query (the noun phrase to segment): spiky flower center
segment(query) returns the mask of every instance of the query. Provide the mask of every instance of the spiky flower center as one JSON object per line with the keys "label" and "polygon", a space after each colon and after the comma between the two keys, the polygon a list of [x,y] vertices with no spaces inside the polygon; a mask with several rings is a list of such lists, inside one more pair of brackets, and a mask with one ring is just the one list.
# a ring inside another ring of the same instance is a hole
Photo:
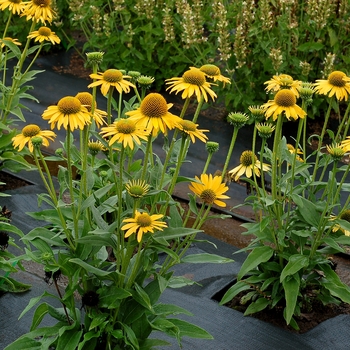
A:
{"label": "spiky flower center", "polygon": [[256,123],[256,127],[260,136],[263,137],[269,137],[275,129],[275,125],[267,123],[258,123],[257,125]]}
{"label": "spiky flower center", "polygon": [[216,76],[221,74],[220,69],[216,66],[212,64],[207,64],[200,67],[200,71],[204,72],[206,74],[211,77]]}
{"label": "spiky flower center", "polygon": [[165,98],[161,95],[157,93],[151,93],[146,96],[142,102],[140,107],[141,111],[141,113],[147,117],[152,118],[160,118],[166,115],[168,110],[168,107]]}
{"label": "spiky flower center", "polygon": [[145,181],[137,180],[138,181],[133,180],[131,181],[129,181],[125,186],[126,190],[128,191],[129,195],[135,198],[140,198],[144,196],[149,190],[149,186],[150,187]]}
{"label": "spiky flower center", "polygon": [[48,37],[50,36],[52,32],[51,32],[50,28],[43,26],[38,29],[38,34],[42,36]]}
{"label": "spiky flower center", "polygon": [[249,118],[246,114],[242,113],[235,113],[231,112],[228,116],[227,119],[229,123],[237,127],[239,127],[243,126],[247,122]]}
{"label": "spiky flower center", "polygon": [[81,102],[76,97],[68,96],[63,98],[58,102],[57,106],[59,111],[65,115],[75,114],[81,111]]}
{"label": "spiky flower center", "polygon": [[344,155],[345,154],[345,150],[343,149],[339,143],[336,143],[331,146],[327,145],[327,150],[332,157],[336,160],[340,160]]}
{"label": "spiky flower center", "polygon": [[137,217],[136,222],[139,226],[144,227],[146,227],[151,226],[152,222],[152,220],[149,214],[145,213],[142,213]]}
{"label": "spiky flower center", "polygon": [[292,86],[292,85],[294,81],[292,77],[288,75],[284,75],[280,77],[280,83],[281,87],[288,87]]}
{"label": "spiky flower center", "polygon": [[24,137],[33,137],[39,134],[41,130],[40,127],[34,124],[31,124],[26,126],[22,129],[22,133]]}
{"label": "spiky flower center", "polygon": [[89,110],[87,111],[91,111],[91,109],[93,98],[92,94],[91,94],[87,92],[81,92],[76,95],[76,97],[81,103],[83,105]]}
{"label": "spiky flower center", "polygon": [[137,81],[140,86],[147,87],[152,84],[155,80],[155,78],[154,77],[141,75],[137,79]]}
{"label": "spiky flower center", "polygon": [[104,149],[104,148],[103,144],[99,141],[89,141],[88,144],[89,151],[94,154],[96,154]]}
{"label": "spiky flower center", "polygon": [[194,122],[187,120],[182,120],[180,123],[182,127],[183,131],[188,132],[195,132],[196,130],[196,124]]}
{"label": "spiky flower center", "polygon": [[201,200],[205,203],[210,204],[214,203],[216,196],[215,192],[211,189],[204,189],[200,195]]}
{"label": "spiky flower center", "polygon": [[218,151],[219,149],[219,143],[212,141],[208,141],[206,144],[206,149],[209,154],[212,154]]}
{"label": "spiky flower center", "polygon": [[9,1],[15,4],[17,4],[21,3],[22,0],[11,0]]}
{"label": "spiky flower center", "polygon": [[49,7],[51,3],[51,0],[33,0],[33,2],[36,6],[41,7]]}
{"label": "spiky flower center", "polygon": [[115,83],[119,82],[123,79],[123,75],[122,72],[116,69],[107,69],[103,74],[103,79],[108,82],[111,83]]}
{"label": "spiky flower center", "polygon": [[132,134],[136,129],[135,123],[133,121],[126,119],[121,119],[123,120],[119,120],[116,124],[116,128],[119,133],[126,134]]}
{"label": "spiky flower center", "polygon": [[291,90],[286,89],[282,89],[276,93],[274,100],[277,105],[283,107],[291,107],[295,105],[296,103],[296,98],[294,94]]}
{"label": "spiky flower center", "polygon": [[203,72],[198,69],[192,69],[190,70],[185,72],[183,75],[184,82],[192,85],[203,86],[205,83],[206,82],[205,75]]}
{"label": "spiky flower center", "polygon": [[340,219],[345,220],[349,222],[350,222],[350,210],[346,210],[340,215]]}
{"label": "spiky flower center", "polygon": [[346,81],[342,78],[346,77],[346,74],[340,71],[334,71],[328,76],[328,80],[329,84],[330,84],[337,87],[343,87],[346,85]]}
{"label": "spiky flower center", "polygon": [[253,155],[254,157],[255,163],[257,160],[257,158],[255,154],[254,156],[252,151],[244,151],[241,155],[240,159],[240,163],[244,166],[247,167],[251,166],[253,163]]}

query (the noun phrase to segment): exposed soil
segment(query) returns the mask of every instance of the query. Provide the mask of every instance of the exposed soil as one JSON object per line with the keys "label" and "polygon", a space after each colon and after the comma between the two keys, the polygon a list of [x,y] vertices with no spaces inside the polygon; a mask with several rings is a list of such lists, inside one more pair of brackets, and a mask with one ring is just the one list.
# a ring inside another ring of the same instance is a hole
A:
{"label": "exposed soil", "polygon": [[[267,309],[252,315],[251,316],[289,331],[300,334],[305,333],[328,319],[335,317],[341,314],[346,314],[350,315],[350,304],[342,303],[339,305],[330,304],[328,305],[324,305],[320,302],[313,302],[306,311],[306,309],[302,310],[301,315],[294,318],[300,329],[296,330],[290,326],[287,325],[283,317],[283,307],[276,307],[273,309]],[[244,293],[240,293],[230,302],[226,306],[241,312],[244,313],[249,304],[243,305],[240,303],[241,299],[244,295]]]}

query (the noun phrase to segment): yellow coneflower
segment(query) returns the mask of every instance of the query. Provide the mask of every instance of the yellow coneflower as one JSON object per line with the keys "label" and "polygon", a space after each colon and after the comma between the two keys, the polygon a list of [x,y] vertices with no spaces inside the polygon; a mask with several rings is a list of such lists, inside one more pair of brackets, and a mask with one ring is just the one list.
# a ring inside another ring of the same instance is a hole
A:
{"label": "yellow coneflower", "polygon": [[135,233],[137,236],[137,241],[140,242],[142,241],[143,235],[149,232],[154,234],[154,231],[162,230],[167,226],[166,222],[159,221],[163,216],[162,214],[158,214],[150,215],[146,212],[140,212],[136,210],[133,218],[125,219],[122,222],[126,224],[120,228],[126,231],[125,238],[130,236]]}
{"label": "yellow coneflower", "polygon": [[130,119],[134,121],[143,128],[151,130],[153,137],[157,135],[159,131],[166,134],[168,129],[170,130],[175,128],[178,122],[182,120],[177,116],[172,114],[168,111],[172,106],[172,104],[167,104],[166,100],[161,94],[157,93],[150,93],[145,97],[141,103],[139,108],[133,111],[125,112],[126,115],[130,116]]}
{"label": "yellow coneflower", "polygon": [[60,39],[55,33],[56,32],[52,32],[51,29],[45,26],[42,26],[36,31],[31,32],[27,37],[27,38],[32,39],[34,39],[35,42],[39,42],[41,43],[45,41],[50,41],[53,45],[58,44],[59,44],[61,40]]}
{"label": "yellow coneflower", "polygon": [[195,142],[195,137],[204,142],[209,138],[204,134],[204,132],[208,132],[210,130],[201,129],[197,129],[198,125],[191,121],[182,119],[175,126],[182,132],[190,136],[191,139],[194,144]]}
{"label": "yellow coneflower", "polygon": [[264,84],[267,85],[265,89],[269,92],[271,91],[275,93],[283,89],[288,89],[292,91],[296,97],[299,97],[299,89],[301,85],[301,82],[293,79],[290,75],[285,74],[281,74],[279,75],[274,75],[272,79],[265,82]]}
{"label": "yellow coneflower", "polygon": [[327,95],[331,98],[334,94],[339,101],[343,100],[348,101],[348,96],[350,92],[350,78],[344,73],[340,71],[334,71],[329,75],[327,80],[316,80],[315,87],[315,92],[319,94]]}
{"label": "yellow coneflower", "polygon": [[7,9],[14,14],[20,15],[22,12],[25,6],[25,3],[20,0],[0,0],[0,8],[3,12],[6,8]]}
{"label": "yellow coneflower", "polygon": [[55,14],[51,7],[51,0],[32,0],[27,2],[26,3],[25,1],[23,10],[21,16],[26,16],[26,20],[33,20],[33,19],[37,22],[42,22],[44,25],[47,22],[51,23]]}
{"label": "yellow coneflower", "polygon": [[195,178],[198,182],[190,182],[189,188],[192,192],[200,198],[203,203],[211,205],[215,204],[221,207],[226,207],[226,203],[221,200],[224,199],[229,199],[230,197],[224,194],[228,191],[228,187],[222,181],[221,176],[214,176],[211,174],[202,174],[199,179],[196,175]]}
{"label": "yellow coneflower", "polygon": [[202,97],[203,97],[206,102],[208,101],[208,95],[214,100],[217,96],[211,88],[212,83],[207,82],[206,79],[205,73],[197,68],[192,68],[184,73],[181,77],[177,77],[166,79],[166,84],[170,86],[166,89],[169,90],[170,88],[170,93],[175,92],[176,94],[182,90],[182,99],[189,98],[195,94],[199,103]]}
{"label": "yellow coneflower", "polygon": [[248,150],[246,150],[241,154],[240,159],[240,165],[239,165],[228,172],[232,179],[233,177],[235,181],[238,181],[241,176],[245,174],[247,178],[253,177],[252,176],[254,170],[255,175],[259,177],[260,177],[260,173],[262,169],[262,171],[267,171],[270,169],[269,165],[265,164],[264,162],[262,165],[256,156],[252,151]]}
{"label": "yellow coneflower", "polygon": [[300,118],[304,118],[307,114],[303,109],[296,104],[296,97],[292,90],[284,89],[277,92],[274,98],[274,100],[270,100],[262,106],[265,110],[265,114],[267,118],[272,117],[274,121],[278,118],[278,116],[284,112],[288,120],[291,118],[296,119]]}
{"label": "yellow coneflower", "polygon": [[41,130],[39,126],[34,124],[29,124],[23,128],[21,133],[17,135],[12,138],[13,145],[16,149],[18,146],[18,151],[21,151],[25,146],[27,143],[30,152],[33,152],[33,146],[32,139],[35,137],[41,137],[42,141],[42,144],[47,147],[49,146],[49,140],[53,141],[56,136],[56,135],[53,131],[45,130]]}
{"label": "yellow coneflower", "polygon": [[91,124],[91,119],[89,111],[85,108],[77,98],[72,96],[67,96],[58,101],[57,105],[53,106],[49,106],[42,115],[43,119],[48,121],[51,125],[51,129],[54,129],[57,124],[57,128],[59,131],[62,125],[66,130],[70,129],[72,131],[78,128],[82,130],[86,124]]}
{"label": "yellow coneflower", "polygon": [[90,78],[97,80],[89,85],[88,84],[88,88],[91,88],[95,86],[101,86],[101,93],[106,96],[111,87],[115,87],[117,91],[121,94],[123,92],[127,93],[130,92],[130,88],[134,88],[135,87],[132,83],[124,78],[131,78],[131,77],[123,74],[120,70],[114,69],[109,69],[104,72],[95,74],[90,74]]}
{"label": "yellow coneflower", "polygon": [[125,185],[125,188],[129,195],[134,198],[141,198],[147,194],[150,188],[150,187],[146,182],[146,181],[138,179],[139,180],[132,180],[128,181]]}
{"label": "yellow coneflower", "polygon": [[111,146],[116,142],[122,143],[124,148],[128,146],[132,149],[134,148],[134,143],[141,145],[140,139],[147,140],[150,132],[143,127],[137,126],[136,122],[128,118],[126,119],[116,120],[112,125],[102,128],[100,134],[105,138],[110,137],[109,144]]}
{"label": "yellow coneflower", "polygon": [[206,64],[199,67],[200,71],[204,72],[208,78],[212,79],[214,82],[218,81],[223,83],[223,87],[225,87],[225,84],[231,84],[231,83],[230,79],[226,77],[221,74],[220,68],[213,64]]}
{"label": "yellow coneflower", "polygon": [[104,111],[97,109],[97,104],[95,100],[94,111],[93,115],[91,112],[93,100],[93,95],[87,92],[79,92],[75,97],[81,102],[83,106],[87,108],[87,110],[91,113],[91,117],[93,118],[97,126],[97,127],[101,127],[103,125],[107,123],[104,119],[107,115],[108,114]]}

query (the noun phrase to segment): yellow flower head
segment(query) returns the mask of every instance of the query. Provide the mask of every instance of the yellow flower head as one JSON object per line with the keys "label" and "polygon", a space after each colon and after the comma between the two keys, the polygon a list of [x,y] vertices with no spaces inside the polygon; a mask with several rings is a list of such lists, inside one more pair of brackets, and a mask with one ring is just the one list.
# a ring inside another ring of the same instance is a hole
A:
{"label": "yellow flower head", "polygon": [[12,138],[12,140],[14,148],[18,147],[18,151],[21,151],[27,143],[30,152],[33,152],[33,146],[32,139],[36,137],[41,137],[42,141],[42,144],[47,147],[49,146],[49,140],[53,141],[56,136],[57,135],[53,132],[48,130],[41,130],[39,126],[34,124],[31,124],[24,127],[21,134],[19,134]]}
{"label": "yellow flower head", "polygon": [[174,104],[167,104],[166,100],[161,94],[157,93],[149,93],[143,100],[137,110],[131,111],[124,113],[127,115],[139,125],[144,128],[152,131],[152,135],[156,136],[160,130],[162,133],[167,134],[167,130],[174,129],[179,121],[182,119],[172,114],[168,111],[172,106]]}
{"label": "yellow flower head", "polygon": [[350,78],[344,73],[340,71],[334,71],[329,75],[327,80],[316,80],[315,87],[315,92],[319,94],[327,95],[331,98],[334,94],[339,101],[343,100],[348,101],[348,96],[350,92]]}
{"label": "yellow flower head", "polygon": [[185,134],[189,135],[193,143],[195,143],[195,137],[204,142],[209,138],[203,133],[210,131],[208,130],[201,129],[197,129],[198,124],[195,124],[194,122],[187,120],[181,119],[176,125],[179,130]]}
{"label": "yellow flower head", "polygon": [[136,210],[134,218],[124,219],[123,222],[125,224],[121,229],[126,231],[125,238],[130,237],[133,233],[137,234],[137,241],[141,243],[143,235],[149,232],[153,234],[155,230],[163,230],[163,228],[168,227],[166,223],[162,221],[158,221],[164,216],[162,214],[158,214],[150,215],[145,212],[142,213]]}
{"label": "yellow flower head", "polygon": [[129,195],[134,198],[141,198],[147,194],[149,192],[150,186],[143,180],[137,179],[139,180],[133,180],[127,181],[129,182],[125,184],[125,188]]}
{"label": "yellow flower head", "polygon": [[296,104],[296,96],[291,90],[287,89],[282,89],[275,94],[274,100],[270,100],[262,106],[265,110],[265,114],[267,119],[272,116],[274,122],[283,111],[289,121],[291,117],[296,120],[296,119],[300,118],[304,118],[307,114],[305,111]]}
{"label": "yellow flower head", "polygon": [[254,153],[248,149],[241,154],[240,159],[240,165],[234,168],[228,172],[232,179],[233,177],[236,182],[243,175],[245,174],[247,178],[251,178],[254,170],[255,175],[259,177],[260,177],[260,171],[267,171],[270,169],[269,165],[265,164],[264,162],[262,165]]}
{"label": "yellow flower head", "polygon": [[217,96],[213,90],[211,90],[211,83],[207,82],[205,73],[197,68],[192,68],[184,73],[182,77],[176,77],[166,80],[166,84],[170,85],[167,90],[171,89],[170,92],[171,93],[175,91],[176,95],[179,91],[183,91],[181,98],[184,99],[189,98],[195,94],[199,103],[203,97],[206,102],[208,101],[208,95],[214,100]]}
{"label": "yellow flower head", "polygon": [[35,42],[39,42],[41,43],[44,41],[50,41],[53,45],[61,43],[60,42],[60,38],[54,33],[56,32],[52,32],[51,29],[45,26],[42,26],[36,31],[31,32],[27,37],[31,39],[34,39]]}
{"label": "yellow flower head", "polygon": [[296,154],[296,159],[301,162],[305,161],[299,156],[299,154],[303,154],[303,152],[299,149],[295,149],[295,147],[291,144],[287,144],[287,148],[290,153],[292,154]]}
{"label": "yellow flower head", "polygon": [[22,12],[24,8],[25,3],[20,0],[0,0],[0,8],[3,12],[6,8],[7,9],[14,14],[20,15]]}
{"label": "yellow flower head", "polygon": [[89,153],[94,156],[95,156],[100,152],[104,151],[105,149],[104,145],[98,140],[94,141],[93,140],[89,140],[88,145]]}
{"label": "yellow flower head", "polygon": [[231,84],[231,82],[229,78],[225,77],[222,75],[221,74],[220,68],[215,65],[211,64],[205,64],[199,68],[206,76],[214,81],[214,82],[219,81],[223,83],[223,87],[225,87],[225,84]]}
{"label": "yellow flower head", "polygon": [[346,153],[350,151],[350,136],[347,136],[345,140],[342,141],[340,145],[341,147],[344,151]]}
{"label": "yellow flower head", "polygon": [[32,0],[24,3],[25,6],[21,15],[22,16],[26,16],[26,20],[34,20],[38,22],[41,21],[44,25],[47,22],[51,23],[55,14],[51,7],[51,0]]}
{"label": "yellow flower head", "polygon": [[298,91],[301,85],[301,82],[293,79],[290,75],[284,74],[279,74],[281,75],[276,75],[270,80],[265,82],[266,86],[265,90],[268,92],[272,91],[271,92],[275,93],[281,90],[282,89],[289,89],[294,93],[296,97],[299,97],[299,91]]}
{"label": "yellow flower head", "polygon": [[149,133],[144,127],[137,125],[137,123],[129,118],[125,119],[120,119],[115,121],[112,125],[102,128],[100,134],[105,138],[110,137],[109,144],[111,146],[116,142],[122,143],[124,148],[128,146],[132,149],[134,148],[134,143],[140,145],[141,143],[140,139],[147,140]]}
{"label": "yellow flower head", "polygon": [[9,37],[4,37],[6,38],[0,39],[0,45],[2,50],[5,46],[5,41],[7,41],[11,42],[16,45],[19,46],[22,44],[16,39],[13,39]]}
{"label": "yellow flower head", "polygon": [[107,112],[97,109],[97,104],[95,100],[94,107],[94,113],[91,113],[92,109],[93,98],[92,94],[91,94],[87,92],[80,92],[75,96],[88,111],[89,111],[97,126],[97,127],[101,127],[104,124],[106,124],[106,122],[103,118],[107,116]]}
{"label": "yellow flower head", "polygon": [[111,87],[115,87],[120,94],[124,92],[126,93],[130,92],[130,87],[134,88],[135,87],[132,83],[124,79],[132,77],[125,75],[119,70],[115,69],[108,69],[103,73],[91,74],[89,78],[97,80],[87,86],[90,88],[101,85],[101,93],[105,96],[111,88]]}
{"label": "yellow flower head", "polygon": [[223,199],[229,199],[230,197],[224,194],[228,191],[228,187],[222,181],[221,176],[214,176],[211,174],[201,174],[200,180],[196,175],[195,178],[198,182],[193,182],[189,185],[189,189],[196,195],[200,198],[203,203],[211,205],[215,204],[221,207],[226,207],[226,203],[220,200]]}
{"label": "yellow flower head", "polygon": [[[350,210],[348,209],[339,214],[341,215],[339,216],[331,216],[330,220],[332,220],[339,219],[344,220],[350,223]],[[337,232],[339,230],[345,234],[346,236],[350,236],[350,231],[341,227],[339,224],[335,224],[332,229],[333,232]]]}
{"label": "yellow flower head", "polygon": [[63,98],[59,101],[57,105],[53,106],[49,106],[42,115],[43,119],[48,121],[51,125],[51,129],[55,128],[56,124],[59,131],[63,124],[64,129],[68,130],[68,128],[72,131],[78,128],[82,130],[86,124],[91,124],[91,119],[89,111],[86,109],[76,97],[68,96]]}
{"label": "yellow flower head", "polygon": [[330,154],[334,161],[338,161],[342,159],[346,152],[345,147],[340,143],[335,143],[331,145],[326,145],[326,148],[329,154]]}

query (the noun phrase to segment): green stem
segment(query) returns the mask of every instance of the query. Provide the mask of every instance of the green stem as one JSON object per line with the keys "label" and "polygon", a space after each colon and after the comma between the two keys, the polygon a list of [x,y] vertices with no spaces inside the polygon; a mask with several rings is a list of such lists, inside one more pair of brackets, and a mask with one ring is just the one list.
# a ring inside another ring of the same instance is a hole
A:
{"label": "green stem", "polygon": [[332,108],[332,103],[333,99],[330,99],[328,109],[326,113],[325,119],[321,133],[318,143],[318,145],[316,153],[316,157],[313,174],[312,178],[312,182],[315,182],[317,172],[318,168],[319,161],[321,153],[320,151],[322,147],[323,140],[326,130],[328,122],[330,116],[330,112]]}
{"label": "green stem", "polygon": [[233,133],[233,134],[229,148],[224,165],[224,167],[222,173],[222,181],[225,179],[226,173],[232,153],[237,137],[239,129],[235,127]]}

